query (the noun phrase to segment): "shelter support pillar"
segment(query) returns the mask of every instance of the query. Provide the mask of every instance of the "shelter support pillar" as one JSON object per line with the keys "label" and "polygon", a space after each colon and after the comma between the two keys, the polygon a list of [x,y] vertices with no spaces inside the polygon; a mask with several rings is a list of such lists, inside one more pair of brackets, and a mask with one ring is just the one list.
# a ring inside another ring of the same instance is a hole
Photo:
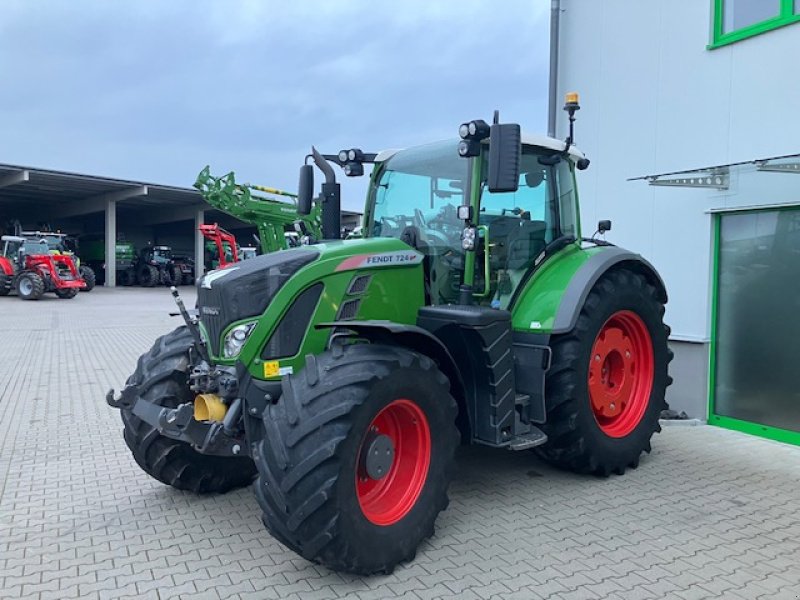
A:
{"label": "shelter support pillar", "polygon": [[195,277],[198,281],[204,273],[205,269],[204,262],[204,238],[199,228],[200,224],[204,224],[205,214],[205,210],[198,210],[195,214],[194,222],[195,260]]}
{"label": "shelter support pillar", "polygon": [[109,199],[106,203],[105,208],[105,281],[104,285],[107,287],[116,287],[116,244],[117,236],[116,213],[116,200]]}

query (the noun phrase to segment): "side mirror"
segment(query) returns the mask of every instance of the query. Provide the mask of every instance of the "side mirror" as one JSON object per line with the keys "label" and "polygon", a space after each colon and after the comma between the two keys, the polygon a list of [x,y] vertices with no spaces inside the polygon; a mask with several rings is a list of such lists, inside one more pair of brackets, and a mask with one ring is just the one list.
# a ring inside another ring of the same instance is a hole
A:
{"label": "side mirror", "polygon": [[306,164],[300,167],[300,171],[298,188],[297,209],[298,214],[302,215],[306,215],[310,214],[312,207],[314,182],[313,165]]}
{"label": "side mirror", "polygon": [[517,124],[494,124],[490,127],[487,188],[491,192],[516,192],[519,186],[521,154],[521,127]]}
{"label": "side mirror", "polygon": [[598,231],[601,235],[612,229],[612,220],[600,220],[598,223]]}

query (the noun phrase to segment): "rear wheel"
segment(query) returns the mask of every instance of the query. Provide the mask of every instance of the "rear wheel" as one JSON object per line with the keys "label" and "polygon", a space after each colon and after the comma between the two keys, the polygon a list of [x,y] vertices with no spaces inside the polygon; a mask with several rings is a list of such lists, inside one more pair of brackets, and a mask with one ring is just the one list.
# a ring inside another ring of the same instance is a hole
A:
{"label": "rear wheel", "polygon": [[361,344],[335,348],[308,361],[304,371],[284,379],[282,397],[264,413],[265,438],[258,444],[254,458],[260,474],[255,488],[265,525],[276,538],[306,558],[332,568],[362,574],[391,571],[400,562],[412,559],[420,542],[433,534],[436,517],[447,505],[447,488],[450,480],[454,453],[460,438],[455,424],[456,404],[449,392],[449,381],[430,358],[398,347]]}
{"label": "rear wheel", "polygon": [[88,266],[82,265],[79,269],[79,273],[81,277],[86,283],[86,287],[80,290],[87,292],[91,291],[96,285],[96,276],[94,270]]}
{"label": "rear wheel", "polygon": [[24,300],[37,300],[41,298],[44,293],[45,286],[44,281],[40,275],[30,272],[20,274],[17,280],[16,287],[18,296]]}
{"label": "rear wheel", "polygon": [[137,280],[140,286],[145,287],[154,287],[159,281],[159,272],[157,268],[151,265],[141,265],[137,271]]}
{"label": "rear wheel", "polygon": [[667,345],[668,329],[663,323],[664,305],[655,288],[640,275],[626,270],[615,270],[603,276],[588,295],[573,332],[551,339],[552,365],[546,377],[547,421],[541,428],[548,434],[548,442],[536,450],[545,459],[563,468],[606,476],[612,473],[622,474],[627,467],[637,467],[642,452],[650,452],[652,434],[661,430],[658,421],[661,411],[666,408],[665,391],[670,382],[668,367],[672,354]]}
{"label": "rear wheel", "polygon": [[[229,458],[199,454],[189,444],[159,435],[157,430],[137,417],[129,410],[123,410],[124,438],[136,461],[143,470],[156,479],[175,488],[199,493],[222,492],[249,484],[255,476],[255,468],[252,460],[248,457]],[[180,404],[192,401],[194,397],[188,385],[189,349],[192,345],[192,336],[184,325],[157,340],[150,351],[140,357],[135,371],[127,381],[139,385],[142,400],[174,409]]]}
{"label": "rear wheel", "polygon": [[118,275],[119,279],[119,284],[126,287],[132,286],[136,284],[136,274],[135,269],[129,268],[124,270]]}
{"label": "rear wheel", "polygon": [[78,288],[66,288],[64,289],[58,289],[54,290],[57,297],[61,299],[71,299],[78,295]]}
{"label": "rear wheel", "polygon": [[0,273],[0,296],[5,296],[9,294],[11,290],[11,286],[12,278],[11,276]]}

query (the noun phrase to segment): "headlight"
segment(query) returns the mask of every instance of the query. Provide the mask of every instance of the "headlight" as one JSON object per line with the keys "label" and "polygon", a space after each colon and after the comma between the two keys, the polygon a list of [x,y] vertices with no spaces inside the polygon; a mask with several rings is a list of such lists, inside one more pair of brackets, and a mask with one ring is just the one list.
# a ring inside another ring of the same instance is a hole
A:
{"label": "headlight", "polygon": [[239,355],[242,348],[256,324],[256,322],[252,322],[234,326],[225,336],[223,344],[223,356],[226,358],[233,358]]}

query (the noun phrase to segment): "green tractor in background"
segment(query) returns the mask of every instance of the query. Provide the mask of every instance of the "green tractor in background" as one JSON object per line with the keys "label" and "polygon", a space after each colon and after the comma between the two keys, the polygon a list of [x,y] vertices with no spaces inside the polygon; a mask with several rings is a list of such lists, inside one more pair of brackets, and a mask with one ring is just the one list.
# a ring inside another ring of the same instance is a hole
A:
{"label": "green tractor in background", "polygon": [[[598,239],[582,237],[574,171],[588,167],[588,160],[567,141],[521,134],[519,124],[500,124],[472,121],[459,127],[460,139],[370,155],[355,149],[327,157],[312,149],[314,164],[326,175],[319,198],[323,243],[273,252],[206,275],[198,284],[197,318],[191,317],[173,289],[186,324],[161,338],[141,357],[119,398],[109,391],[107,403],[121,410],[125,440],[140,468],[168,485],[201,493],[223,492],[252,482],[266,528],[282,543],[309,560],[337,569],[364,574],[390,571],[400,562],[412,559],[420,542],[433,534],[437,515],[446,507],[456,448],[462,443],[535,452],[554,465],[577,472],[605,476],[636,467],[658,427],[669,379],[668,329],[662,321],[668,292],[654,268],[640,256]],[[340,193],[332,163],[354,176],[373,164],[365,208],[363,239],[340,240]],[[313,165],[302,166],[297,209],[306,214],[312,210]],[[578,105],[575,97],[567,102],[571,122]]]}

